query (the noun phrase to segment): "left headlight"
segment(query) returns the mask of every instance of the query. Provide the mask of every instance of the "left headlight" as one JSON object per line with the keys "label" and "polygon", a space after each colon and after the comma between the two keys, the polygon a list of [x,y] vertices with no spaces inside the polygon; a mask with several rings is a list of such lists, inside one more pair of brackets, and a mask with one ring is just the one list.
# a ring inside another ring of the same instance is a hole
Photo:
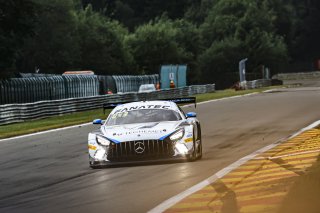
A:
{"label": "left headlight", "polygon": [[109,146],[111,142],[107,139],[101,136],[97,135],[96,138],[97,142],[101,145],[105,146]]}
{"label": "left headlight", "polygon": [[172,141],[176,141],[181,139],[182,137],[183,139],[184,133],[184,129],[181,129],[179,130],[175,133],[170,136],[170,140]]}

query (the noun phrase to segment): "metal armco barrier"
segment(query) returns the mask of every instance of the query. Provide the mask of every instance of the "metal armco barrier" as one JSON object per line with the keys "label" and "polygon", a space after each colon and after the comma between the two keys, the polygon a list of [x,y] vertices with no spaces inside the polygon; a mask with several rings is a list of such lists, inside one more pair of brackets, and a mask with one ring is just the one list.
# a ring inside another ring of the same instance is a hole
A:
{"label": "metal armco barrier", "polygon": [[308,72],[292,73],[280,73],[273,76],[272,75],[272,79],[285,80],[296,80],[307,79],[305,80],[312,79],[320,79],[320,71],[316,71],[312,72]]}
{"label": "metal armco barrier", "polygon": [[21,104],[14,104],[0,105],[0,125],[13,123],[20,122],[27,120],[35,119],[40,118],[44,118],[55,115],[60,115],[68,113],[87,110],[101,108],[104,103],[109,103],[138,101],[149,100],[165,99],[179,97],[185,97],[196,94],[203,93],[209,93],[215,91],[215,84],[210,84],[208,85],[199,85],[191,86],[180,88],[164,90],[154,92],[146,93],[132,93],[109,95],[103,95],[91,97],[66,99],[62,100],[42,101],[33,103]]}
{"label": "metal armco barrier", "polygon": [[17,103],[28,103],[45,100],[56,100],[61,99],[83,97],[94,96],[99,95],[99,82],[97,76],[70,75],[68,76],[35,77],[21,78],[14,78],[0,81],[0,105],[4,104]]}

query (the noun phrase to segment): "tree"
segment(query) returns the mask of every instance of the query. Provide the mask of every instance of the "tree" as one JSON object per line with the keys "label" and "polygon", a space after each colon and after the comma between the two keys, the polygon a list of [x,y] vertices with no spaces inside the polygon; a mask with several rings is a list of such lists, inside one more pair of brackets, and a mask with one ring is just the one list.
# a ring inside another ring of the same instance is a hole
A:
{"label": "tree", "polygon": [[294,60],[307,61],[311,61],[315,59],[319,59],[320,55],[319,51],[320,45],[318,41],[320,36],[320,2],[315,0],[302,0],[304,1],[291,0],[294,8],[294,13],[293,11],[294,16],[292,17],[294,25],[292,30],[293,36],[292,35],[293,40],[292,45],[290,49]]}
{"label": "tree", "polygon": [[0,77],[6,77],[12,75],[12,72],[16,71],[16,63],[19,53],[24,42],[24,38],[33,35],[34,23],[36,16],[37,5],[31,0],[7,0],[0,2]]}
{"label": "tree", "polygon": [[101,15],[93,11],[90,5],[84,10],[79,12],[78,17],[78,29],[80,53],[80,61],[78,62],[80,69],[91,69],[100,74],[108,75],[115,74],[134,73],[133,67],[133,58],[124,43],[124,39],[127,32],[118,22],[109,20]]}
{"label": "tree", "polygon": [[184,19],[178,19],[173,22],[173,27],[177,29],[177,33],[175,37],[176,41],[180,47],[184,50],[185,54],[185,62],[188,66],[187,77],[188,83],[189,85],[199,83],[200,81],[200,75],[198,63],[198,57],[201,51],[200,46],[200,36],[199,31],[195,24],[192,23]]}
{"label": "tree", "polygon": [[[276,71],[287,61],[287,49],[282,37],[276,34],[274,23],[274,13],[270,8],[267,1],[258,2],[251,0],[241,1],[243,0],[220,0],[212,9],[209,14],[204,23],[200,28],[204,47],[210,46],[210,49],[205,51],[201,57],[200,63],[204,71],[203,79],[210,79],[214,82],[217,76],[227,75],[227,72],[237,72],[238,68],[238,61],[242,58],[249,58],[248,70],[252,72],[260,72],[261,65],[266,65],[274,71]],[[230,54],[234,51],[238,51],[238,53]],[[231,85],[233,82],[229,81],[227,84]],[[212,67],[211,71],[209,73],[209,67]],[[214,63],[209,61],[210,57]]]}
{"label": "tree", "polygon": [[179,29],[175,28],[173,22],[166,17],[161,17],[137,28],[135,32],[126,38],[126,42],[130,48],[134,56],[136,61],[139,66],[138,69],[145,73],[145,74],[158,73],[161,64],[174,64],[185,63],[189,58],[187,53],[182,45],[177,42],[177,36],[179,33]]}
{"label": "tree", "polygon": [[192,1],[188,0],[188,2],[185,0],[177,0],[173,1],[169,0],[161,0],[163,1],[155,0],[82,0],[84,7],[85,7],[89,4],[93,5],[93,10],[97,11],[114,20],[118,20],[132,32],[137,26],[148,23],[151,20],[162,15],[165,12],[169,18],[173,19],[179,19],[183,17],[185,12]]}
{"label": "tree", "polygon": [[187,9],[184,15],[184,18],[190,22],[195,23],[193,24],[199,25],[203,23],[205,19],[208,15],[211,8],[216,4],[217,0],[189,0],[188,3],[188,5],[190,5]]}
{"label": "tree", "polygon": [[223,40],[213,42],[211,46],[202,53],[199,58],[199,67],[200,65],[202,83],[216,83],[216,88],[220,89],[230,87],[233,83],[237,81],[237,79],[233,73],[235,72],[238,65],[238,61],[245,57],[241,49],[242,49],[241,41],[234,38],[230,37]]}
{"label": "tree", "polygon": [[77,32],[77,23],[73,0],[34,0],[39,7],[37,14],[38,18],[35,24],[34,36],[25,39],[24,44],[22,48],[18,65],[19,70],[26,72],[34,72],[35,69],[40,69],[40,72],[49,73],[61,73],[66,70],[74,68],[75,63],[79,60],[79,51],[78,42],[76,38]]}

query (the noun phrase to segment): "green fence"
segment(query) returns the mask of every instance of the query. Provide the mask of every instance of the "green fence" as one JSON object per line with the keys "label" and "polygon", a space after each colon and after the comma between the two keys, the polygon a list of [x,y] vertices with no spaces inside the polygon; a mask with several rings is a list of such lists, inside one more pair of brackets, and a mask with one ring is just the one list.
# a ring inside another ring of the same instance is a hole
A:
{"label": "green fence", "polygon": [[114,75],[112,76],[115,82],[117,93],[136,92],[138,92],[139,88],[140,85],[145,84],[154,84],[159,83],[159,75],[157,74],[153,74],[155,75],[135,75],[137,76],[130,75],[126,75],[118,76]]}
{"label": "green fence", "polygon": [[72,98],[86,97],[107,94],[109,90],[114,93],[118,93],[137,92],[141,84],[155,84],[159,82],[159,75],[144,75],[130,76],[126,75],[120,76],[107,76],[85,75],[59,75],[47,74],[25,73],[20,73],[21,78],[15,78],[4,80],[0,80],[0,105],[16,103],[29,103],[47,100],[56,100]]}
{"label": "green fence", "polygon": [[41,77],[18,78],[14,78],[0,81],[0,105],[14,103],[29,103],[38,101],[49,100],[54,100],[70,98],[86,97],[99,95],[99,82],[97,76],[91,76],[72,75],[68,76],[63,76]]}

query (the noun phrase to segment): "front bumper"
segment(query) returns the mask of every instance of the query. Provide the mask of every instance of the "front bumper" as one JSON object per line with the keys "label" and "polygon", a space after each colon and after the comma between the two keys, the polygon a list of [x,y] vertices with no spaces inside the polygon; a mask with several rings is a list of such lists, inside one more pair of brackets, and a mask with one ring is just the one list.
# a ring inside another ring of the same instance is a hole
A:
{"label": "front bumper", "polygon": [[178,156],[168,157],[170,158],[152,159],[142,159],[123,161],[110,161],[93,159],[93,158],[89,156],[89,162],[90,166],[95,167],[105,167],[109,166],[126,165],[131,165],[146,164],[150,164],[176,162],[180,162],[185,161],[188,159],[187,155],[176,155]]}

